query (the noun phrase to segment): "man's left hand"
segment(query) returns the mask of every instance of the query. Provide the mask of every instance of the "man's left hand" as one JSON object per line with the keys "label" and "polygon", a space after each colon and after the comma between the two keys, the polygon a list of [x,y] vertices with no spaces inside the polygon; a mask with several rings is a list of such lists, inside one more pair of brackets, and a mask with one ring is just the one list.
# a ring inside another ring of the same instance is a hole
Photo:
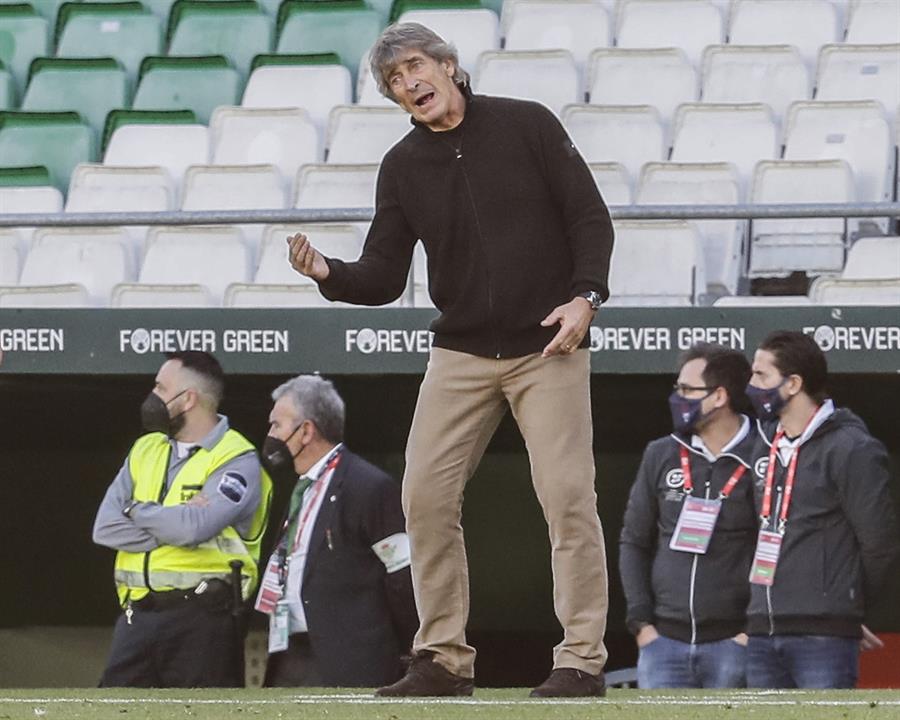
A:
{"label": "man's left hand", "polygon": [[542,357],[546,358],[556,355],[565,355],[570,354],[578,348],[591,323],[594,313],[588,300],[579,296],[567,303],[556,307],[540,324],[545,327],[560,323],[560,329],[548,345],[543,350]]}

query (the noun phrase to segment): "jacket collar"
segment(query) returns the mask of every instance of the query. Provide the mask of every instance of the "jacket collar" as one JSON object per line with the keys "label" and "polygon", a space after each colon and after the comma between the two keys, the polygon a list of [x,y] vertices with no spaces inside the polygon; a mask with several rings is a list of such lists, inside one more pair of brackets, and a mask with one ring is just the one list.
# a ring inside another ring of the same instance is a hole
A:
{"label": "jacket collar", "polygon": [[750,420],[747,416],[742,414],[740,427],[736,433],[726,444],[718,456],[713,456],[698,435],[693,435],[689,438],[682,434],[673,433],[669,436],[678,444],[694,454],[704,458],[710,462],[714,462],[719,459],[725,457],[733,459],[746,467],[750,467],[750,443],[745,442],[750,436]]}

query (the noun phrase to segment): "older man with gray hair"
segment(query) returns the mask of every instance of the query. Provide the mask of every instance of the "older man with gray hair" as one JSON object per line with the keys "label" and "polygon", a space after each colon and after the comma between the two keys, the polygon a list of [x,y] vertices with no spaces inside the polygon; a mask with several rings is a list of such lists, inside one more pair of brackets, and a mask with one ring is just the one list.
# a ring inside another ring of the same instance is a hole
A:
{"label": "older man with gray hair", "polygon": [[263,446],[263,463],[278,485],[293,485],[290,503],[258,593],[256,609],[270,616],[269,659],[265,682],[267,686],[375,686],[394,681],[402,675],[401,657],[409,653],[417,624],[409,568],[409,548],[400,501],[400,486],[387,474],[346,449],[343,440],[346,406],[331,382],[315,375],[300,375],[274,389],[269,433]]}
{"label": "older man with gray hair", "polygon": [[467,564],[461,524],[462,494],[502,416],[511,409],[527,445],[535,489],[549,527],[556,613],[565,633],[554,654],[554,670],[533,696],[603,696],[607,599],[606,558],[595,489],[590,392],[589,325],[609,293],[607,279],[614,235],[610,217],[587,165],[553,113],[537,102],[472,94],[454,48],[429,29],[410,22],[388,26],[371,50],[371,69],[382,93],[410,113],[413,128],[383,158],[376,190],[375,215],[360,259],[352,264],[321,255],[302,233],[288,238],[290,263],[297,271],[315,280],[326,299],[375,306],[398,299],[405,287],[414,246],[421,239],[428,258],[428,290],[441,315],[433,322],[434,342],[409,436],[403,494],[420,626],[414,645],[416,656],[405,679],[378,692],[390,696],[465,695],[472,694],[475,650],[466,643],[465,630],[469,606]]}

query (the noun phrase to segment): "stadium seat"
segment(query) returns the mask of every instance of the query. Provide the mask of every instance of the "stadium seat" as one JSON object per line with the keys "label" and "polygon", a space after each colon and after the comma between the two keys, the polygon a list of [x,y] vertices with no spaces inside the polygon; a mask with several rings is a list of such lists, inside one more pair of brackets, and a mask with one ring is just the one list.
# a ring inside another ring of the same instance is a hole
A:
{"label": "stadium seat", "polygon": [[810,298],[805,295],[798,295],[764,296],[724,296],[716,299],[712,306],[717,307],[776,307],[807,306],[811,304]]}
{"label": "stadium seat", "polygon": [[[63,209],[63,196],[59,189],[52,186],[49,172],[44,166],[39,167],[26,167],[0,168],[0,214],[9,213],[60,213]],[[33,228],[19,227],[7,230],[20,240],[20,247],[24,249],[30,245]]]}
{"label": "stadium seat", "polygon": [[457,50],[460,66],[471,73],[477,64],[478,55],[483,51],[500,49],[499,20],[493,11],[482,8],[465,9],[441,8],[433,9],[409,10],[400,15],[398,22],[415,22],[430,28],[448,42],[453,43]]}
{"label": "stadium seat", "polygon": [[117,61],[111,58],[91,58],[77,59],[55,58],[39,58],[32,63],[29,83],[21,107],[22,111],[34,112],[57,111],[76,111],[93,128],[99,140],[108,112],[114,109],[126,107],[129,102],[127,73]]}
{"label": "stadium seat", "polygon": [[273,40],[273,19],[253,0],[179,0],[172,7],[169,18],[169,43],[168,56],[206,56],[221,55],[226,57],[237,71],[246,78],[253,56],[271,51]]}
{"label": "stadium seat", "polygon": [[729,43],[736,45],[775,45],[784,44],[796,47],[808,68],[814,72],[820,47],[826,44],[837,42],[842,38],[839,14],[834,4],[826,0],[780,0],[774,3],[767,0],[736,0],[732,8],[729,32]]}
{"label": "stadium seat", "polygon": [[812,75],[796,48],[787,45],[773,46],[746,46],[725,45],[708,47],[704,53],[702,98],[704,102],[729,103],[747,102],[768,104],[779,121],[783,119],[790,104],[795,101],[810,99],[812,94]]}
{"label": "stadium seat", "polygon": [[[819,59],[816,99],[825,101],[836,100],[878,100],[889,114],[893,114],[900,103],[900,44],[889,45],[829,45],[822,49]],[[898,22],[900,22],[900,6],[898,6]]]}
{"label": "stadium seat", "polygon": [[589,167],[599,190],[606,204],[610,206],[621,205],[630,205],[632,201],[632,189],[627,169],[620,163],[610,162],[612,163],[590,163]]}
{"label": "stadium seat", "polygon": [[302,166],[297,176],[293,206],[302,209],[360,207],[367,208],[374,207],[375,190],[378,168],[378,164],[342,165],[319,164]]}
{"label": "stadium seat", "polygon": [[[749,276],[754,277],[783,277],[798,271],[814,275],[827,272],[836,273],[843,267],[845,251],[843,218],[805,218],[801,219],[758,219],[754,221],[750,252]],[[851,202],[855,200],[853,173],[849,165],[843,159],[805,162],[765,161],[759,163],[754,174],[751,203],[772,203]]]}
{"label": "stadium seat", "polygon": [[285,0],[279,9],[277,49],[278,54],[336,52],[342,62],[355,77],[360,61],[374,43],[383,28],[381,14],[361,0]]}
{"label": "stadium seat", "polygon": [[188,211],[226,209],[231,210],[282,209],[286,206],[285,186],[280,173],[274,165],[240,165],[236,166],[200,165],[187,168],[184,178],[181,208]]}
{"label": "stadium seat", "polygon": [[21,4],[11,5],[0,4],[0,61],[11,72],[16,84],[19,96],[24,92],[31,62],[36,57],[50,55],[50,23],[47,18],[38,14],[33,6]]}
{"label": "stadium seat", "polygon": [[166,169],[176,186],[180,186],[186,168],[191,165],[207,163],[209,158],[209,143],[208,130],[205,126],[196,124],[169,124],[161,122],[152,124],[126,124],[116,128],[111,134],[103,160],[105,165],[120,166],[160,166]]}
{"label": "stadium seat", "polygon": [[507,0],[503,15],[504,49],[509,50],[540,50],[563,49],[571,52],[577,66],[582,72],[593,49],[612,45],[612,24],[605,8],[594,0]]}
{"label": "stadium seat", "polygon": [[678,105],[699,100],[699,81],[698,74],[683,52],[676,48],[646,49],[602,49],[592,52],[590,58],[587,89],[590,103],[598,105],[650,105],[656,107],[666,123],[670,122]]}
{"label": "stadium seat", "polygon": [[883,237],[865,237],[856,241],[849,249],[846,263],[841,273],[841,278],[847,280],[884,279],[900,279],[900,236],[885,236]]}
{"label": "stadium seat", "polygon": [[139,2],[119,2],[115,3],[95,2],[73,3],[69,2],[61,9],[57,26],[59,30],[56,53],[58,57],[75,58],[98,57],[114,57],[125,68],[132,84],[136,79],[141,61],[145,56],[160,55],[164,49],[163,22]]}
{"label": "stadium seat", "polygon": [[[9,286],[18,284],[20,265],[20,258],[19,249],[21,244],[19,235],[15,229],[9,228],[0,228],[0,286]],[[0,193],[0,199],[2,199],[2,193]]]}
{"label": "stadium seat", "polygon": [[900,25],[896,0],[865,0],[865,2],[855,2],[852,6],[846,36],[846,42],[850,44],[893,44],[900,43]]}
{"label": "stadium seat", "polygon": [[617,20],[617,46],[625,48],[647,48],[678,47],[683,50],[692,64],[699,68],[703,51],[706,46],[723,43],[725,39],[725,24],[723,16],[718,8],[706,0],[624,0],[619,6]]}
{"label": "stadium seat", "polygon": [[[635,201],[638,205],[737,205],[742,199],[739,180],[736,169],[727,163],[697,164],[649,163],[644,166],[639,180]],[[746,259],[744,252],[747,222],[735,219],[694,220],[693,224],[699,233],[703,244],[704,262],[709,292],[716,295],[736,293]]]}
{"label": "stadium seat", "polygon": [[14,78],[10,72],[2,65],[2,61],[0,61],[0,110],[12,110],[17,104],[17,95]]}
{"label": "stadium seat", "polygon": [[94,161],[96,152],[95,133],[73,112],[38,113],[22,112],[0,112],[0,167],[45,166],[48,170],[52,184],[64,191],[67,185],[72,170],[78,163]]}
{"label": "stadium seat", "polygon": [[852,167],[856,183],[856,200],[862,202],[882,202],[892,199],[893,153],[891,149],[890,128],[884,109],[878,102],[870,101],[850,102],[796,102],[789,110],[785,134],[784,159],[792,160],[845,159]]}
{"label": "stadium seat", "polygon": [[253,281],[262,284],[316,284],[312,280],[296,272],[289,264],[286,238],[300,232],[308,236],[313,246],[327,257],[334,257],[348,262],[357,260],[361,254],[364,238],[359,228],[349,224],[327,223],[313,224],[270,225],[265,228],[260,250],[260,259]]}
{"label": "stadium seat", "polygon": [[31,248],[25,259],[20,278],[20,285],[27,286],[77,284],[86,288],[91,306],[104,306],[108,305],[111,289],[116,283],[131,281],[135,275],[129,239],[122,228],[42,228],[35,231]]}
{"label": "stadium seat", "polygon": [[207,124],[215,107],[222,105],[235,105],[239,103],[242,89],[241,77],[224,56],[204,57],[147,57],[141,64],[140,79],[133,103],[133,109],[154,110],[172,110],[191,109],[201,123]]}
{"label": "stadium seat", "polygon": [[883,307],[895,307],[900,306],[900,279],[877,279],[861,280],[819,277],[811,283],[809,296],[813,303],[821,305],[833,305],[837,306],[854,305],[869,305]]}
{"label": "stadium seat", "polygon": [[565,105],[580,102],[584,95],[572,55],[566,50],[546,50],[542,51],[487,51],[481,54],[474,74],[473,86],[474,92],[539,101],[559,115]]}
{"label": "stadium seat", "polygon": [[248,108],[302,108],[308,113],[323,139],[327,127],[328,115],[335,106],[351,104],[353,100],[351,76],[349,70],[338,62],[336,56],[332,54],[312,56],[264,56],[256,61],[242,99],[242,106]]}
{"label": "stadium seat", "polygon": [[377,87],[377,83],[371,73],[369,65],[369,56],[365,55],[361,60],[358,73],[358,78],[356,86],[357,98],[357,104],[365,106],[385,106],[396,107],[396,104],[390,99],[382,95]]}
{"label": "stadium seat", "polygon": [[118,308],[181,308],[196,307],[200,308],[217,307],[221,304],[205,286],[197,284],[182,284],[176,285],[161,283],[122,283],[113,288],[110,306]]}
{"label": "stadium seat", "polygon": [[736,166],[743,188],[748,185],[756,162],[762,159],[775,159],[780,151],[776,125],[770,108],[762,104],[695,103],[681,105],[676,112],[671,158],[672,162],[731,163]]}
{"label": "stadium seat", "polygon": [[165,23],[168,21],[171,9],[176,0],[140,0],[144,6],[150,10]]}
{"label": "stadium seat", "polygon": [[212,163],[218,165],[241,165],[272,164],[278,168],[287,184],[291,184],[300,165],[321,161],[323,152],[321,148],[323,144],[316,127],[305,110],[293,108],[269,109],[254,109],[223,106],[214,111],[209,128],[211,141]]}
{"label": "stadium seat", "polygon": [[648,106],[612,106],[572,105],[564,109],[562,120],[572,140],[588,163],[601,162],[619,162],[626,168],[631,178],[638,178],[643,163],[664,160],[667,152],[662,121],[657,110]]}
{"label": "stadium seat", "polygon": [[87,289],[79,284],[67,284],[51,286],[32,286],[0,287],[0,308],[55,308],[59,307],[76,308],[84,308],[91,307],[92,303]]}
{"label": "stadium seat", "polygon": [[215,305],[221,305],[226,286],[235,282],[248,282],[251,275],[250,252],[244,241],[241,230],[233,227],[158,227],[150,230],[139,278],[141,284],[184,285],[199,285],[208,290]]}
{"label": "stadium seat", "polygon": [[355,164],[380,162],[385,153],[398,141],[412,129],[408,113],[399,108],[351,106],[338,106],[331,111],[326,141],[326,162]]}
{"label": "stadium seat", "polygon": [[329,308],[346,304],[332,302],[323,297],[316,284],[275,284],[233,283],[226,290],[224,302],[225,307],[236,308]]}
{"label": "stadium seat", "polygon": [[[611,260],[609,282],[611,296],[608,304],[612,306],[692,306],[706,288],[705,271],[700,237],[693,225],[683,221],[618,221],[616,225],[616,245]],[[647,258],[654,258],[652,263],[647,262]]]}

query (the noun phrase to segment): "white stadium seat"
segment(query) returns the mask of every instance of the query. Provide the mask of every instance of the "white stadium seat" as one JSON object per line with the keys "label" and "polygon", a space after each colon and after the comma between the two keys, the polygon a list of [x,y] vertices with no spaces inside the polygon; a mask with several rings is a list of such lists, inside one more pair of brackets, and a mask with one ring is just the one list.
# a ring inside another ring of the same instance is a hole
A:
{"label": "white stadium seat", "polygon": [[811,70],[815,69],[819,49],[826,44],[837,42],[841,39],[840,15],[834,5],[827,0],[737,0],[732,8],[729,32],[729,43],[736,45],[769,45],[786,44],[796,47],[804,61]]}
{"label": "white stadium seat", "polygon": [[5,228],[0,228],[0,286],[5,286],[16,285],[18,282],[20,267],[20,254],[19,252],[20,240],[18,233],[13,229]]}
{"label": "white stadium seat", "polygon": [[428,308],[435,308],[434,304],[429,294],[428,286],[427,257],[424,247],[421,242],[417,242],[414,248],[412,267],[413,293],[413,303],[415,307]]}
{"label": "white stadium seat", "polygon": [[619,162],[625,167],[632,178],[637,178],[644,163],[664,160],[667,152],[662,121],[657,110],[648,106],[613,106],[571,105],[564,110],[562,120],[571,138],[587,162]]}
{"label": "white stadium seat", "polygon": [[627,169],[620,163],[590,163],[589,167],[604,200],[608,206],[619,205],[630,205],[633,200],[632,187]]}
{"label": "white stadium seat", "polygon": [[286,238],[301,231],[308,236],[312,245],[325,256],[337,258],[346,261],[356,261],[360,256],[364,239],[362,232],[355,226],[347,224],[306,224],[304,225],[272,225],[266,227],[261,246],[259,264],[253,279],[254,283],[280,285],[303,284],[316,284],[312,280],[296,272],[289,264]]}
{"label": "white stadium seat", "polygon": [[539,101],[559,115],[565,105],[578,102],[584,97],[573,56],[566,50],[544,50],[540,51],[489,51],[481,54],[474,74],[473,89],[478,93]]}
{"label": "white stadium seat", "polygon": [[186,168],[191,165],[208,163],[210,154],[208,128],[202,125],[151,125],[129,124],[116,129],[109,142],[104,158],[104,165],[123,166],[160,166],[166,169],[177,186],[179,186]]}
{"label": "white stadium seat", "polygon": [[[726,163],[704,164],[648,163],[643,167],[636,194],[636,204],[666,205],[693,204],[736,205],[741,201],[740,184],[736,169]],[[747,222],[733,219],[693,221],[702,239],[707,283],[711,292],[734,294],[745,263],[744,248]]]}
{"label": "white stadium seat", "polygon": [[592,50],[599,47],[609,47],[612,42],[612,23],[606,9],[595,0],[508,0],[503,10],[503,25],[504,47],[507,51],[565,49],[570,51],[578,67],[583,68]]}
{"label": "white stadium seat", "polygon": [[807,295],[788,296],[724,296],[717,299],[713,304],[714,307],[776,307],[807,306],[811,304],[811,300]]}
{"label": "white stadium seat", "polygon": [[66,284],[62,285],[25,286],[11,287],[0,287],[0,308],[86,308],[92,306],[91,298],[85,287],[79,284]]}
{"label": "white stadium seat", "polygon": [[[689,306],[695,303],[699,295],[705,292],[706,284],[704,261],[700,237],[693,224],[681,221],[621,221],[616,223],[616,245],[612,255],[609,281],[611,297],[609,302],[610,306]],[[648,258],[653,258],[653,262],[648,264]]]}
{"label": "white stadium seat", "polygon": [[841,274],[842,279],[850,280],[871,279],[900,279],[900,237],[894,236],[885,236],[881,237],[867,237],[857,240],[849,249],[846,263]]}
{"label": "white stadium seat", "polygon": [[145,254],[138,281],[147,284],[182,285],[190,284],[205,286],[216,305],[221,304],[226,287],[233,282],[248,282],[251,275],[250,253],[243,240],[243,235],[239,228],[232,227],[160,227],[151,229],[148,235]]}
{"label": "white stadium seat", "polygon": [[896,0],[865,0],[854,2],[851,6],[850,16],[846,36],[846,42],[853,44],[893,44],[900,43],[900,23],[898,5]]}
{"label": "white stadium seat", "polygon": [[376,181],[378,170],[378,164],[340,165],[319,164],[302,166],[297,174],[293,207],[306,209],[317,208],[374,207]]}
{"label": "white stadium seat", "polygon": [[161,283],[122,283],[113,288],[111,306],[119,308],[179,308],[196,307],[200,308],[217,307],[221,304],[213,296],[207,287],[197,284],[184,284],[176,285]]}
{"label": "white stadium seat", "polygon": [[809,160],[844,159],[852,166],[856,182],[856,200],[862,202],[883,202],[891,199],[893,175],[893,155],[891,151],[890,128],[882,105],[873,101],[850,102],[797,102],[790,107],[786,126],[784,159],[789,160]]}
{"label": "white stadium seat", "polygon": [[[370,71],[368,54],[361,59],[358,72],[357,89],[357,104],[361,106],[375,106],[398,107],[392,100],[383,96],[377,88],[377,84]],[[471,68],[465,68],[470,75],[475,66]]]}
{"label": "white stadium seat", "polygon": [[683,103],[697,101],[699,96],[699,84],[698,73],[682,51],[676,48],[642,49],[601,48],[594,51],[590,57],[587,88],[590,103],[597,105],[651,105],[657,108],[667,124],[671,119],[677,106]]}
{"label": "white stadium seat", "polygon": [[745,46],[723,45],[708,47],[704,53],[702,95],[704,102],[731,103],[745,102],[762,103],[769,105],[779,120],[783,118],[789,105],[794,101],[811,99],[812,93],[812,74],[796,48],[786,45],[764,46]]}
{"label": "white stadium seat", "polygon": [[645,48],[680,47],[694,66],[699,68],[703,50],[708,45],[722,44],[725,40],[725,20],[719,8],[706,0],[623,0],[619,7],[617,19],[617,46],[625,48]]}
{"label": "white stadium seat", "polygon": [[780,151],[776,128],[771,109],[761,104],[712,104],[697,103],[681,105],[676,113],[671,160],[675,162],[729,162],[737,167],[743,187],[747,187],[756,162],[762,159],[775,159]]}
{"label": "white stadium seat", "polygon": [[108,304],[111,289],[115,284],[132,280],[134,276],[130,240],[122,228],[43,228],[35,231],[31,249],[25,259],[20,278],[20,284],[24,286],[79,284],[87,290],[89,303],[94,306],[104,306]]}
{"label": "white stadium seat", "polygon": [[813,281],[810,288],[810,298],[815,304],[826,305],[868,305],[884,307],[889,306],[900,306],[900,279],[879,279],[861,280],[821,277]]}
{"label": "white stadium seat", "polygon": [[285,185],[278,169],[272,165],[237,165],[233,166],[211,165],[195,165],[187,169],[184,180],[181,208],[188,211],[226,209],[231,210],[282,209],[287,207]]}
{"label": "white stadium seat", "polygon": [[244,91],[241,105],[246,108],[300,108],[306,110],[320,134],[324,135],[330,111],[335,106],[352,103],[352,84],[350,71],[342,65],[330,65],[313,65],[291,66],[264,65],[253,70]]}
{"label": "white stadium seat", "polygon": [[[0,214],[58,213],[62,212],[64,201],[62,193],[56,187],[48,186],[1,186],[0,191]],[[33,228],[20,227],[13,229],[23,245],[30,243]]]}
{"label": "white stadium seat", "polygon": [[832,45],[824,47],[820,53],[816,96],[816,100],[878,100],[889,113],[894,113],[900,101],[900,44],[888,45]]}
{"label": "white stadium seat", "polygon": [[403,12],[397,20],[401,23],[413,22],[421,24],[429,28],[456,47],[461,68],[471,73],[475,66],[480,53],[487,50],[494,50],[500,48],[500,36],[498,16],[491,10],[480,8],[436,8],[432,9],[416,9]]}
{"label": "white stadium seat", "polygon": [[320,132],[305,110],[294,108],[263,109],[222,106],[214,111],[210,121],[211,163],[218,165],[271,164],[279,168],[285,181],[290,182],[301,165],[308,163],[321,162],[324,154],[324,131]]}
{"label": "white stadium seat", "polygon": [[337,106],[330,113],[326,143],[327,149],[326,162],[351,164],[370,163],[379,163],[386,152],[412,129],[409,116],[405,111],[397,107]]}
{"label": "white stadium seat", "polygon": [[[840,271],[843,266],[845,253],[843,218],[805,218],[801,219],[759,219],[753,222],[749,275],[756,277],[782,277],[796,271],[805,271],[811,274]],[[751,202],[768,204],[826,202],[852,202],[856,199],[852,169],[842,159],[812,162],[764,161],[758,164],[754,177]]]}
{"label": "white stadium seat", "polygon": [[323,297],[315,284],[291,284],[285,285],[233,283],[226,290],[224,306],[228,307],[247,308],[329,308],[343,305],[344,304],[332,302]]}

